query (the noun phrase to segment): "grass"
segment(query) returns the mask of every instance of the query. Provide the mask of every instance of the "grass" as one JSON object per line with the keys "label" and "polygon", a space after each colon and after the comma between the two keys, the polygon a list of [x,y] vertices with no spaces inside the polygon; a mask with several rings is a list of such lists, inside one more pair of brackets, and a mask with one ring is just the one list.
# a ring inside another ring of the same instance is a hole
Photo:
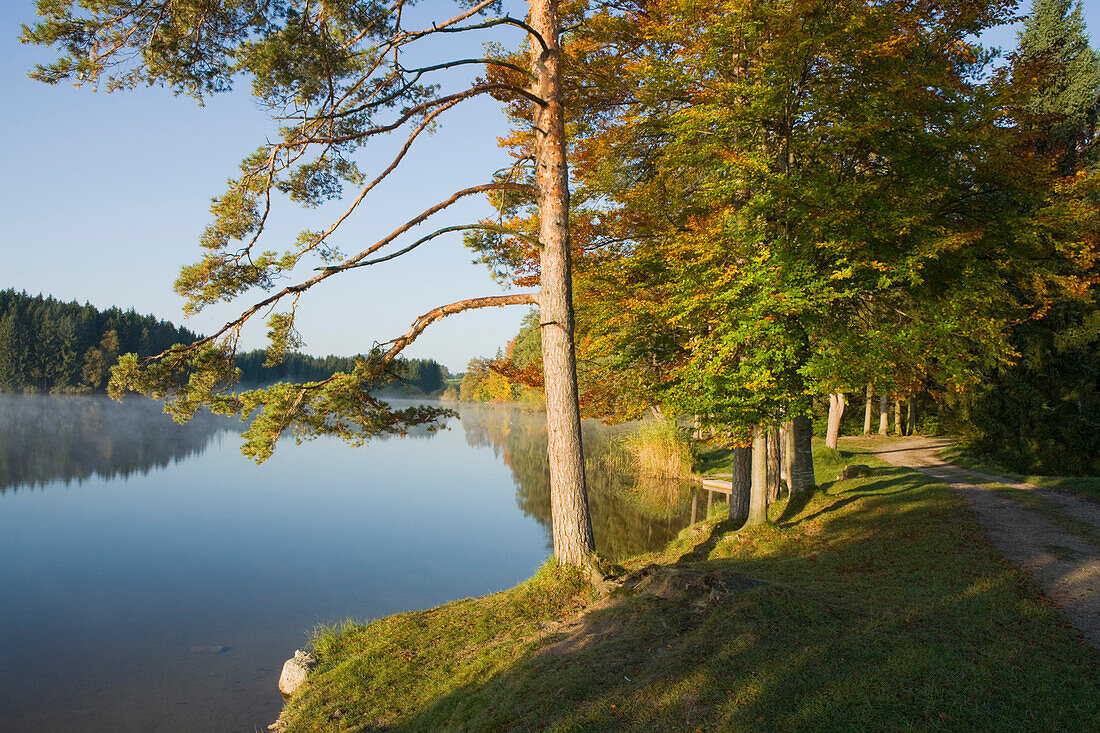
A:
{"label": "grass", "polygon": [[976,457],[955,444],[941,451],[941,458],[960,467],[1032,484],[1038,486],[1071,494],[1100,503],[1100,476],[1072,476],[1068,477],[1058,476],[1028,475],[1011,472],[986,459]]}
{"label": "grass", "polygon": [[640,423],[635,431],[626,437],[623,442],[633,459],[632,469],[635,475],[665,479],[680,479],[690,474],[694,458],[692,445],[682,437],[674,421],[649,420]]}
{"label": "grass", "polygon": [[[506,592],[320,633],[314,645],[321,663],[285,711],[289,731],[486,731],[490,730],[549,731],[921,731],[1100,730],[1100,655],[1087,647],[1021,573],[999,557],[977,531],[971,515],[951,490],[918,473],[890,466],[861,452],[816,450],[818,480],[836,475],[846,462],[873,466],[873,476],[823,485],[802,507],[782,501],[772,508],[770,525],[732,533],[722,521],[726,505],[718,504],[708,520],[688,528],[663,551],[630,559],[628,571],[655,564],[663,572],[702,573],[711,578],[751,578],[757,584],[714,601],[689,590],[668,595],[622,591],[596,605],[580,577],[548,565],[530,580]],[[572,625],[538,629],[588,607]]]}

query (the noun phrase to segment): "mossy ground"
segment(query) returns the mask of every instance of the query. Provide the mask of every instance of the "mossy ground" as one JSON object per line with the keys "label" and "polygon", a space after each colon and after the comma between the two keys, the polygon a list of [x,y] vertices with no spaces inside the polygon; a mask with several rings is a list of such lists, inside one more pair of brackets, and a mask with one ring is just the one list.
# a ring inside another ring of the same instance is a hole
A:
{"label": "mossy ground", "polygon": [[[749,577],[760,583],[716,603],[701,605],[695,599],[622,592],[592,609],[592,594],[579,575],[550,566],[510,591],[322,633],[315,642],[320,664],[285,712],[290,731],[449,730],[647,731],[1100,730],[1100,655],[1087,647],[1021,573],[999,557],[983,539],[967,509],[949,489],[911,470],[889,467],[867,454],[818,450],[816,467],[823,490],[797,507],[784,500],[772,508],[771,525],[731,533],[723,523],[721,503],[708,521],[689,527],[664,551],[631,559],[628,570],[653,564]],[[585,610],[583,631],[567,643],[539,627]],[[842,482],[827,482],[846,462],[875,466],[874,476]]]}

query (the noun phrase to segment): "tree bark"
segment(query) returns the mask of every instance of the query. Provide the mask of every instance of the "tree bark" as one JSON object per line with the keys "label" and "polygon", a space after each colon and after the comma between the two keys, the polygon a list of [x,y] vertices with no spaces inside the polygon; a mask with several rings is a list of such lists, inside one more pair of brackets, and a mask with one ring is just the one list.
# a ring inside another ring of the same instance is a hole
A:
{"label": "tree bark", "polygon": [[772,425],[767,430],[767,497],[769,503],[773,503],[779,499],[781,487],[781,454],[780,431],[778,425]]}
{"label": "tree bark", "polygon": [[884,436],[888,434],[888,428],[889,418],[888,414],[889,404],[889,400],[888,395],[884,394],[879,397],[879,424],[878,433]]}
{"label": "tree bark", "polygon": [[754,426],[752,433],[751,466],[751,486],[748,515],[745,526],[753,526],[767,522],[767,429],[763,426]]}
{"label": "tree bark", "polygon": [[906,423],[906,434],[910,435],[914,434],[916,419],[916,402],[915,397],[910,397],[908,401],[908,413]]}
{"label": "tree bark", "polygon": [[838,443],[839,431],[841,419],[845,408],[845,398],[843,393],[838,392],[829,395],[829,411],[826,440],[826,446],[833,449],[837,449]]}
{"label": "tree bark", "polygon": [[569,198],[556,0],[530,0],[529,24],[547,46],[546,50],[536,37],[530,39],[531,69],[536,78],[534,93],[545,100],[545,105],[534,105],[535,159],[535,188],[538,201],[541,287],[539,305],[548,434],[552,528],[555,557],[559,563],[578,566],[586,565],[595,549],[587,499],[581,438],[574,344],[574,322],[571,287],[571,261],[568,218]]}
{"label": "tree bark", "polygon": [[785,483],[789,496],[791,481],[791,465],[793,454],[793,445],[791,441],[791,431],[790,420],[780,425],[780,444],[781,480]]}
{"label": "tree bark", "polygon": [[863,431],[863,435],[870,435],[872,427],[873,403],[874,389],[872,384],[868,384],[866,388],[865,403],[865,415]]}
{"label": "tree bark", "polygon": [[734,527],[739,528],[745,524],[749,515],[749,504],[751,488],[751,448],[746,446],[738,446],[733,449],[731,491],[729,509],[729,517]]}
{"label": "tree bark", "polygon": [[793,418],[790,424],[791,446],[790,482],[789,486],[791,496],[795,497],[811,492],[815,485],[815,479],[812,455],[812,424],[810,418],[803,416]]}
{"label": "tree bark", "polygon": [[895,435],[902,436],[904,432],[902,420],[901,400],[900,396],[894,400],[894,419]]}

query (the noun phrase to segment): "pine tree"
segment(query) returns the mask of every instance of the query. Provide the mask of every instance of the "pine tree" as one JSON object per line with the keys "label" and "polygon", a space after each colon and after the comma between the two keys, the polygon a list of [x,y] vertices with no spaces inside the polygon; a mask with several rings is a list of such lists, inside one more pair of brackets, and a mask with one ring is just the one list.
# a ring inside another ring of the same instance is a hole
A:
{"label": "pine tree", "polygon": [[[279,2],[186,0],[54,0],[38,3],[39,22],[23,29],[22,41],[56,47],[58,60],[37,66],[31,76],[48,84],[66,80],[111,91],[158,83],[198,99],[228,90],[243,76],[257,102],[267,107],[280,126],[278,138],[266,140],[242,161],[239,173],[212,205],[213,220],[202,237],[203,259],[183,269],[175,285],[189,313],[254,292],[257,300],[212,335],[143,363],[127,353],[113,373],[112,394],[131,389],[169,400],[169,410],[185,421],[203,404],[221,413],[252,415],[243,452],[259,461],[268,458],[285,429],[302,438],[333,433],[357,445],[378,434],[403,433],[413,425],[436,426],[446,410],[423,405],[398,411],[371,397],[370,388],[390,380],[393,360],[434,321],[468,309],[536,303],[540,310],[556,558],[565,564],[585,565],[594,549],[586,495],[575,365],[569,224],[569,187],[557,0],[529,0],[526,20],[506,15],[499,0],[463,0],[453,14],[421,25],[410,17],[406,0],[379,2],[284,0]],[[306,291],[343,272],[386,262],[449,232],[481,228],[478,224],[442,227],[393,252],[395,241],[455,202],[490,191],[522,192],[538,203],[538,229],[517,234],[535,243],[540,255],[540,291],[474,298],[435,307],[420,316],[404,334],[374,349],[351,370],[320,381],[226,394],[235,376],[233,358],[241,327],[258,313],[269,313],[269,362],[276,363],[300,344],[295,325],[296,304]],[[500,179],[457,191],[351,257],[340,254],[331,238],[375,186],[392,174],[421,133],[433,129],[443,114],[466,101],[491,97],[525,108],[533,142],[531,155],[515,167],[529,172],[524,183]],[[402,64],[402,52],[443,35],[510,27],[522,31],[529,52],[525,64],[478,54],[412,69]],[[264,226],[279,194],[308,209],[341,196],[347,185],[357,189],[344,213],[284,244],[282,251],[260,250],[272,237]],[[378,136],[403,128],[408,136],[393,162],[380,164],[373,180],[360,170],[360,150]],[[439,72],[471,65],[483,70],[505,66],[520,75],[517,83],[477,80],[444,93]],[[320,264],[294,284],[278,287],[298,266]]]}

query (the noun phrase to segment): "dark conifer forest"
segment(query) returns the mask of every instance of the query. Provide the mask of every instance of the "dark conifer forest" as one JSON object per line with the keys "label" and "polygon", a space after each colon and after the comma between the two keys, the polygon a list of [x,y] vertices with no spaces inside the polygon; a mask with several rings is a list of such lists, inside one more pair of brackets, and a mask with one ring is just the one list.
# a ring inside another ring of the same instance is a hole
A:
{"label": "dark conifer forest", "polygon": [[[156,317],[114,307],[101,311],[87,303],[63,302],[51,296],[37,295],[7,289],[0,292],[0,392],[97,392],[105,390],[111,369],[120,354],[135,353],[142,357],[160,353],[174,344],[188,344],[201,337],[192,331]],[[303,382],[322,380],[339,371],[351,371],[356,358],[335,356],[315,357],[298,353],[286,354],[279,365],[265,368],[266,351],[260,349],[238,354],[235,360],[242,384],[260,385],[286,381]],[[392,370],[398,377],[385,389],[414,396],[426,395],[444,389],[447,370],[433,359],[398,360]]]}
{"label": "dark conifer forest", "polygon": [[131,352],[146,356],[158,353],[177,343],[191,343],[199,337],[193,332],[151,315],[140,315],[132,309],[124,311],[116,307],[101,311],[87,303],[63,302],[50,296],[35,296],[9,289],[0,291],[0,391],[34,391],[38,392],[99,391],[104,389],[118,355]]}

